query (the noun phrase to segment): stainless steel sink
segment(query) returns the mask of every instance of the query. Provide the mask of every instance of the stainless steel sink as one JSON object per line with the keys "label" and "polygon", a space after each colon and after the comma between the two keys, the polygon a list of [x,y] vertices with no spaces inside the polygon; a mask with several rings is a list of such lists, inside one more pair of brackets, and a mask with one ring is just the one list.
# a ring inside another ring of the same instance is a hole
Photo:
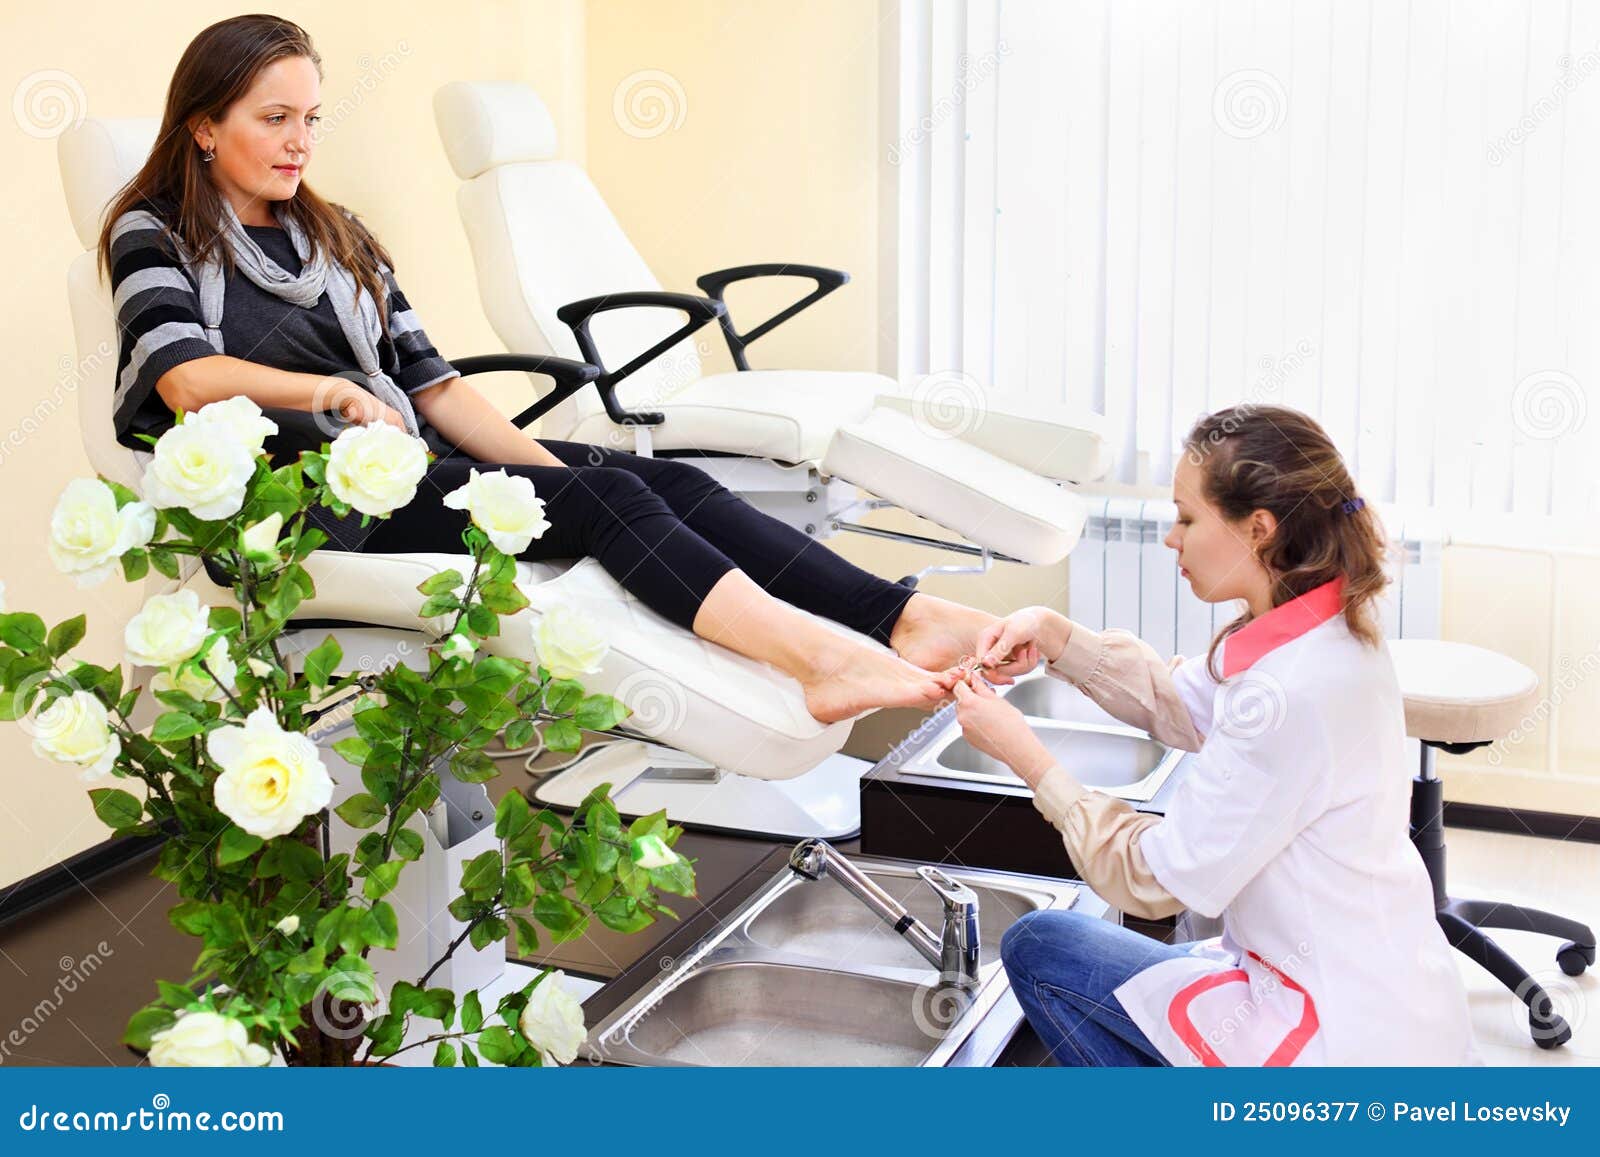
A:
{"label": "stainless steel sink", "polygon": [[[1068,683],[1048,676],[1041,669],[1000,690],[1006,699],[1024,713],[1033,732],[1061,765],[1087,786],[1133,801],[1151,800],[1186,753],[1166,746],[1144,731],[1121,723]],[[1003,763],[971,746],[960,733],[952,715],[944,731],[927,742],[901,766],[904,772],[942,778],[1022,786],[1022,781]]]}
{"label": "stainless steel sink", "polygon": [[[1079,896],[1078,884],[987,871],[945,868],[948,875],[978,893],[981,953],[979,986],[970,993],[938,982],[937,971],[831,877],[806,882],[784,867],[709,937],[592,1029],[583,1051],[590,1060],[636,1065],[686,1066],[945,1065],[997,1004],[1009,987],[997,950],[1004,931],[1027,911],[1070,907]],[[939,898],[916,877],[911,863],[859,856],[850,861],[922,920],[938,920]],[[1012,1001],[1006,1036],[1021,1021]]]}

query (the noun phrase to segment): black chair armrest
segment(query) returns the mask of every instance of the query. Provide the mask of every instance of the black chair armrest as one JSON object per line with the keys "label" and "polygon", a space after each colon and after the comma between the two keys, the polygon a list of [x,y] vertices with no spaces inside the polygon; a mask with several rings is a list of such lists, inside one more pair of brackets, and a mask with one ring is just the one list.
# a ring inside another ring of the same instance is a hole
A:
{"label": "black chair armrest", "polygon": [[[557,317],[572,329],[584,358],[601,370],[595,382],[609,418],[618,424],[656,426],[665,421],[665,415],[658,412],[630,412],[623,410],[615,394],[616,384],[711,321],[724,318],[727,310],[721,302],[693,295],[656,291],[632,291],[604,295],[567,304],[557,310]],[[589,329],[592,317],[615,309],[643,307],[676,309],[688,315],[688,321],[676,331],[616,370],[607,370]]]}
{"label": "black chair armrest", "polygon": [[554,379],[555,388],[512,419],[514,426],[523,427],[547,413],[560,403],[600,377],[602,370],[596,365],[553,356],[504,353],[474,356],[451,360],[450,364],[463,378],[474,374],[505,371],[520,371],[542,374]]}
{"label": "black chair armrest", "polygon": [[814,280],[817,286],[813,291],[754,328],[741,335],[737,332],[730,314],[725,313],[721,320],[721,326],[735,364],[741,372],[750,369],[744,352],[748,345],[849,281],[849,273],[818,266],[787,263],[763,263],[730,268],[702,275],[696,283],[709,298],[724,303],[724,291],[729,284],[758,277],[779,276],[801,276]]}

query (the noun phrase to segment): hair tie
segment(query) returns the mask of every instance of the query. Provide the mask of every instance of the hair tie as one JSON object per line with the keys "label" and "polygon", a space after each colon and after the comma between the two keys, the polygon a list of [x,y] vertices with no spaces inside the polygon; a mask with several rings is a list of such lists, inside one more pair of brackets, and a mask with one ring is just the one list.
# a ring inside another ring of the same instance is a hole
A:
{"label": "hair tie", "polygon": [[1341,504],[1343,512],[1347,515],[1352,515],[1364,508],[1365,504],[1364,498],[1359,497],[1352,499],[1344,499]]}

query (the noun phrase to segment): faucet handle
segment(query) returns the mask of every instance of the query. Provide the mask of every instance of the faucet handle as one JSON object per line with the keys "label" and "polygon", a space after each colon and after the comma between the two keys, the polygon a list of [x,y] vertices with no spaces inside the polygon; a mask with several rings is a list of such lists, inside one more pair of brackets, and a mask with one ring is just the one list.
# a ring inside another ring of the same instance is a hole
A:
{"label": "faucet handle", "polygon": [[977,895],[968,887],[952,878],[939,868],[929,865],[923,865],[916,868],[916,874],[940,896],[946,912],[970,909],[976,911],[978,904]]}

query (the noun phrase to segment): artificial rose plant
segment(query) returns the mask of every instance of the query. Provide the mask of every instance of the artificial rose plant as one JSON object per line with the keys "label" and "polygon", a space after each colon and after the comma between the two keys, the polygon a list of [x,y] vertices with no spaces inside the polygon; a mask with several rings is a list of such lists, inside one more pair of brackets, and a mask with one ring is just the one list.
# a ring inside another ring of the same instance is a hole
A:
{"label": "artificial rose plant", "polygon": [[[203,942],[190,977],[158,984],[158,1000],[133,1014],[124,1039],[159,1065],[261,1065],[275,1052],[289,1065],[349,1065],[429,1044],[436,1065],[569,1063],[584,1035],[581,1011],[550,970],[485,1009],[479,993],[428,985],[433,974],[464,941],[479,949],[512,936],[523,955],[534,951],[542,929],[555,942],[582,935],[592,917],[616,931],[640,930],[665,911],[658,893],[693,894],[693,868],[671,848],[680,833],[658,813],[624,827],[604,785],[567,821],[510,790],[495,809],[497,847],[466,862],[450,912],[465,930],[421,976],[381,987],[372,962],[406,934],[387,896],[425,847],[416,818],[439,801],[441,773],[480,783],[498,774],[486,745],[522,748],[539,736],[551,751],[576,751],[582,730],[607,731],[628,713],[612,696],[586,693],[578,677],[596,671],[606,645],[570,607],[541,617],[533,641],[537,666],[484,646],[529,603],[515,582],[515,555],[549,527],[530,481],[501,472],[477,473],[443,502],[472,518],[463,536],[471,571],[443,570],[420,584],[422,626],[435,636],[423,671],[398,661],[375,673],[343,672],[341,646],[331,635],[295,663],[280,642],[299,605],[316,592],[305,560],[328,539],[306,519],[313,505],[380,518],[413,501],[428,460],[423,442],[385,424],[353,428],[292,464],[273,469],[262,446],[277,427],[243,396],[198,409],[157,440],[141,485],[144,498],[100,478],[69,482],[52,516],[49,556],[84,587],[121,572],[135,582],[151,570],[178,581],[185,555],[231,587],[234,605],[206,606],[190,588],[151,595],[125,628],[124,656],[136,668],[154,669],[147,686],[124,687],[123,671],[72,657],[87,628],[82,614],[49,627],[35,614],[0,610],[0,716],[24,723],[40,756],[81,769],[96,813],[117,835],[166,835],[155,872],[179,893],[170,921]],[[361,772],[362,788],[334,810],[362,835],[351,853],[329,854],[328,812],[335,786],[309,728],[332,704],[349,711],[355,732],[333,749]],[[146,690],[158,709],[146,726],[134,726]]]}

